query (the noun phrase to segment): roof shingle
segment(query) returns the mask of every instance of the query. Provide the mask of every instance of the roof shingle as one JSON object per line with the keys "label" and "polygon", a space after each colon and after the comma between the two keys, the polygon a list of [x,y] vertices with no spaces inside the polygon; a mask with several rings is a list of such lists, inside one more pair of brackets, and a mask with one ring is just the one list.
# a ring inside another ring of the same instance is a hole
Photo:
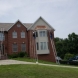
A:
{"label": "roof shingle", "polygon": [[[8,31],[8,29],[12,27],[14,24],[15,23],[0,23],[0,32],[2,27],[3,29],[4,27],[4,31]],[[32,26],[33,23],[23,23],[23,24],[26,28],[30,28],[28,27]]]}

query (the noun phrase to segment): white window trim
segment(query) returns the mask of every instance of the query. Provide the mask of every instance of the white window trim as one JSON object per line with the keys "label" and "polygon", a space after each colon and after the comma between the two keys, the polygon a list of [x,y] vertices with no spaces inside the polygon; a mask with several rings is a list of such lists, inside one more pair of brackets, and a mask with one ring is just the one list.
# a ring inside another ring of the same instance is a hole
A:
{"label": "white window trim", "polygon": [[23,30],[21,33],[21,38],[25,38],[25,32]]}
{"label": "white window trim", "polygon": [[12,38],[17,38],[17,33],[18,32],[14,31],[12,33]]}
{"label": "white window trim", "polygon": [[[41,37],[46,37],[47,35],[47,30],[39,30],[39,35]],[[46,33],[44,35],[43,31],[44,32]],[[40,34],[41,31],[42,33]]]}
{"label": "white window trim", "polygon": [[[41,42],[40,41],[40,50],[48,50],[48,47],[47,42]],[[45,47],[46,44],[46,49]],[[44,45],[44,43],[45,43],[45,44]],[[42,46],[42,49],[41,47]],[[41,44],[42,43],[42,45]]]}

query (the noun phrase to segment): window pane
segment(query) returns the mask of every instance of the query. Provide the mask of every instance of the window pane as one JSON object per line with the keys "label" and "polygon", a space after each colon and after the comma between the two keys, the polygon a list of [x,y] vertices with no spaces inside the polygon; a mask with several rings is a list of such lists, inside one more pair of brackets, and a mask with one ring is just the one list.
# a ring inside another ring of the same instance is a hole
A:
{"label": "window pane", "polygon": [[13,50],[13,52],[17,52],[18,50],[17,44],[13,44],[12,48]]}
{"label": "window pane", "polygon": [[46,50],[46,42],[44,42],[44,50]]}
{"label": "window pane", "polygon": [[38,32],[40,33],[40,37],[42,37],[42,31]]}
{"label": "window pane", "polygon": [[21,32],[21,38],[25,38],[25,32]]}
{"label": "window pane", "polygon": [[49,42],[47,42],[47,47],[49,50]]}
{"label": "window pane", "polygon": [[45,37],[45,31],[43,31],[42,35],[43,33],[43,37]]}
{"label": "window pane", "polygon": [[22,43],[24,44],[21,44],[21,51],[25,52],[26,50],[26,44]]}
{"label": "window pane", "polygon": [[47,42],[40,42],[40,46],[41,50],[47,50],[48,47]]}
{"label": "window pane", "polygon": [[39,45],[37,41],[36,46],[37,50],[39,50]]}
{"label": "window pane", "polygon": [[39,43],[41,44],[41,50],[43,50],[43,42]]}
{"label": "window pane", "polygon": [[17,32],[14,31],[12,34],[13,39],[14,38],[17,38]]}
{"label": "window pane", "polygon": [[46,31],[41,31],[39,32],[40,36],[41,37],[45,37],[46,35]]}
{"label": "window pane", "polygon": [[0,33],[0,41],[2,41],[6,38],[5,37],[3,33]]}

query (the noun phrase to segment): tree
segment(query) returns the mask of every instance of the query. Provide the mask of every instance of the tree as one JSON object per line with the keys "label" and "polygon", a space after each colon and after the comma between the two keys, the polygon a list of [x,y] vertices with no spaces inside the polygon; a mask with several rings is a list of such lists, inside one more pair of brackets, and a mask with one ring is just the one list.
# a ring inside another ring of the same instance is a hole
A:
{"label": "tree", "polygon": [[70,54],[77,55],[78,53],[78,35],[74,33],[71,34],[70,35],[69,33],[68,38],[63,39],[56,37],[55,40],[55,44],[58,57],[59,56],[62,58],[64,58],[65,54],[67,54],[69,51]]}

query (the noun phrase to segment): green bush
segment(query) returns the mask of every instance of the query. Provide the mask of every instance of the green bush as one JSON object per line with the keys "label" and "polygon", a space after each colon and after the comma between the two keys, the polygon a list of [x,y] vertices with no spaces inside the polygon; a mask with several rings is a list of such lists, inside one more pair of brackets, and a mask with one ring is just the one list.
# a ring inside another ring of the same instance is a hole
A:
{"label": "green bush", "polygon": [[27,55],[26,52],[19,52],[18,55],[19,57],[23,57]]}
{"label": "green bush", "polygon": [[74,56],[74,54],[66,53],[64,57],[64,60],[68,60]]}
{"label": "green bush", "polygon": [[12,54],[7,56],[9,57],[7,58],[17,58],[18,56],[18,54]]}
{"label": "green bush", "polygon": [[8,55],[8,58],[14,58],[23,57],[27,57],[28,56],[26,52],[19,52],[18,54],[14,54]]}

